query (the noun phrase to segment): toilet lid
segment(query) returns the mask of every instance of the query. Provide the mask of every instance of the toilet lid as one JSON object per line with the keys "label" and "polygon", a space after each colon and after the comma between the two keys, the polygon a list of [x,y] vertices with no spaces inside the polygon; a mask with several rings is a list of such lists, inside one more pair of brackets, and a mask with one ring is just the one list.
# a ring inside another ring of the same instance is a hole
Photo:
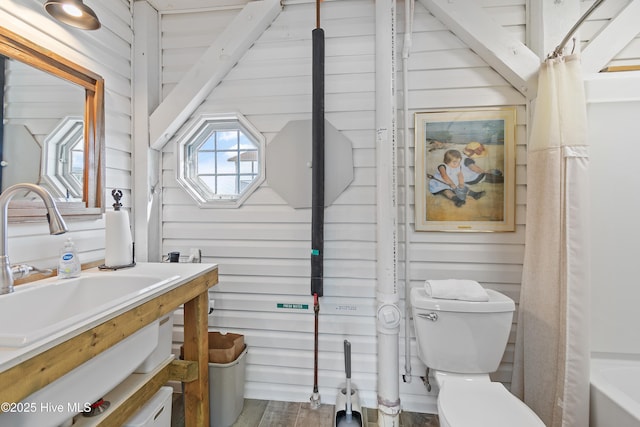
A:
{"label": "toilet lid", "polygon": [[445,382],[438,396],[439,417],[442,425],[454,427],[464,426],[487,427],[546,427],[532,410],[516,397],[509,392],[501,383],[491,382],[473,382],[452,380]]}

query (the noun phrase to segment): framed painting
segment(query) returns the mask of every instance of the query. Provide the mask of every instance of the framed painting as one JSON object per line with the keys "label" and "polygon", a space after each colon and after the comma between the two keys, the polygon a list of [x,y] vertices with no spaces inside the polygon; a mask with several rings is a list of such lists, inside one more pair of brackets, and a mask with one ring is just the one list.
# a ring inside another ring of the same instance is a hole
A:
{"label": "framed painting", "polygon": [[516,107],[502,107],[500,108],[472,109],[420,112],[415,114],[415,231],[455,231],[478,232],[515,231],[515,131]]}

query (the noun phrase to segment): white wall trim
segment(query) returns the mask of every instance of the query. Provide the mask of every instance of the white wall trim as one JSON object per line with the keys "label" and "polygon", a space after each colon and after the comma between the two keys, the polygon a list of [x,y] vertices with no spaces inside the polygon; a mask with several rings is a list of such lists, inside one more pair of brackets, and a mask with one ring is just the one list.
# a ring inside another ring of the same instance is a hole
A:
{"label": "white wall trim", "polygon": [[134,24],[133,67],[133,143],[132,152],[135,166],[132,170],[134,184],[133,189],[134,240],[136,244],[136,258],[140,261],[159,261],[160,243],[159,208],[158,193],[153,190],[158,187],[160,179],[159,172],[159,153],[149,148],[149,114],[158,103],[160,94],[159,23],[158,12],[146,2],[133,2]]}
{"label": "white wall trim", "polygon": [[640,71],[631,71],[629,72],[603,73],[593,75],[585,79],[585,93],[588,104],[595,103],[628,102],[633,102],[640,101],[640,90],[635,90],[631,88],[640,88]]}
{"label": "white wall trim", "polygon": [[568,31],[580,17],[580,1],[578,0],[548,2],[535,0],[529,0],[527,4],[528,15],[527,32],[528,33],[527,44],[532,51],[537,54],[539,58],[543,59],[555,49],[563,39]]}

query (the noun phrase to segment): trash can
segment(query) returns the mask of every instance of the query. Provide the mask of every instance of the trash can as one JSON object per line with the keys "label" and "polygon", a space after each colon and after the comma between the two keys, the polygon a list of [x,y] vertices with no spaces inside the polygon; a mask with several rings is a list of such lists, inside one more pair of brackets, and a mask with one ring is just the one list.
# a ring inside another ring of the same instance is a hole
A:
{"label": "trash can", "polygon": [[247,349],[243,335],[229,333],[209,332],[209,377],[210,427],[229,427],[233,425],[242,411],[244,403],[245,370]]}
{"label": "trash can", "polygon": [[[239,334],[214,332],[208,332],[208,338],[209,403],[210,427],[229,427],[233,425],[242,411],[244,403],[244,390],[247,347],[244,343],[244,336]],[[183,359],[184,346],[180,347],[180,358]]]}
{"label": "trash can", "polygon": [[244,401],[245,370],[247,349],[245,345],[244,349],[241,353],[235,360],[229,363],[209,363],[209,372],[210,394],[209,398],[210,404],[210,427],[229,427],[233,425],[238,418],[243,409]]}

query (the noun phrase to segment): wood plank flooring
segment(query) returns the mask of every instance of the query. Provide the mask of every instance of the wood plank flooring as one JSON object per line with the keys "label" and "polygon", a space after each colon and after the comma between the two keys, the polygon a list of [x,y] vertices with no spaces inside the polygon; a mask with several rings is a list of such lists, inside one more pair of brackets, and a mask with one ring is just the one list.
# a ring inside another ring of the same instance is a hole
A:
{"label": "wood plank flooring", "polygon": [[[309,403],[270,401],[250,399],[245,399],[243,411],[232,427],[333,427],[335,423],[335,406],[323,404],[318,410],[311,410]],[[401,412],[400,417],[400,427],[439,427],[437,416],[432,414]],[[184,427],[183,407],[181,394],[174,394],[172,414],[172,427]],[[377,410],[362,408],[363,427],[377,427]]]}

